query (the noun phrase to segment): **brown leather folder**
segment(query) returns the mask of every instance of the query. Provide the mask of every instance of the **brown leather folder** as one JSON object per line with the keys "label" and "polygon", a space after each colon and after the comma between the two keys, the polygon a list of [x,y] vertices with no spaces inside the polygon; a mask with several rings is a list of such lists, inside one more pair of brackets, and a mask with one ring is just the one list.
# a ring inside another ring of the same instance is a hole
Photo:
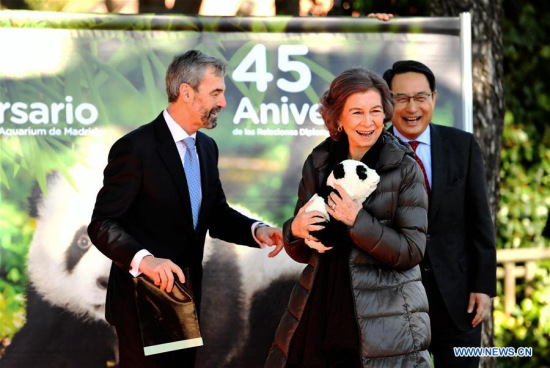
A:
{"label": "brown leather folder", "polygon": [[182,284],[179,280],[175,280],[173,290],[169,293],[162,291],[153,281],[143,274],[133,279],[134,283],[135,298],[137,306],[145,356],[192,347],[203,346],[203,341],[201,335],[189,276],[186,271],[186,283]]}

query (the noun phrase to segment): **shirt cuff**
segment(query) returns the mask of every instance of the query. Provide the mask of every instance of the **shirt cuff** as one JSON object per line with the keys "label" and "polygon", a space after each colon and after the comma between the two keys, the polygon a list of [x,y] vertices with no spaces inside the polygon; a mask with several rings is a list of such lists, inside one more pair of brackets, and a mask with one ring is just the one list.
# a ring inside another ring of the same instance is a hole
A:
{"label": "shirt cuff", "polygon": [[139,276],[141,273],[139,270],[139,266],[142,260],[145,256],[152,255],[150,252],[145,249],[141,249],[143,250],[138,251],[133,258],[130,265],[130,274],[135,277]]}
{"label": "shirt cuff", "polygon": [[253,239],[255,240],[261,249],[264,249],[268,245],[262,242],[255,236],[255,232],[258,226],[262,225],[263,226],[270,226],[260,221],[253,223],[251,229]]}

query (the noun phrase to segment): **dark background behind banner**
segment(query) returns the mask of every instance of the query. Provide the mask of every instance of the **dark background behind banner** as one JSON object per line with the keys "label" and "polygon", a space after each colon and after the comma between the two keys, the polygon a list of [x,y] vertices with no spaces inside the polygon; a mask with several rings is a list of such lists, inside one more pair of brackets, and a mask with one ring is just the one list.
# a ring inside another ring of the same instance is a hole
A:
{"label": "dark background behind banner", "polygon": [[[428,65],[438,77],[438,105],[433,121],[465,129],[463,105],[470,103],[462,94],[462,60],[459,18],[404,18],[387,25],[371,19],[218,18],[150,16],[32,16],[28,13],[4,12],[0,14],[0,122],[2,233],[2,265],[7,272],[0,281],[10,296],[3,307],[0,335],[9,337],[23,326],[20,336],[48,335],[53,342],[60,338],[53,327],[44,331],[28,310],[21,314],[23,288],[30,288],[28,305],[47,305],[60,325],[85,330],[80,324],[84,319],[101,325],[104,296],[104,283],[109,263],[93,247],[82,230],[88,223],[110,144],[122,134],[154,119],[167,104],[163,77],[173,55],[194,48],[224,60],[230,65],[226,81],[228,106],[219,116],[217,129],[207,132],[219,145],[222,182],[229,201],[279,226],[293,213],[302,164],[312,148],[327,136],[315,106],[335,75],[350,67],[363,66],[382,74],[397,59],[416,59]],[[288,285],[266,294],[266,289],[281,281],[292,281],[301,267],[284,255],[268,262],[265,253],[214,244],[208,241],[205,260],[205,295],[215,296],[205,300],[203,319],[208,328],[202,362],[207,367],[209,359],[236,367],[258,364],[238,360],[259,353],[259,362],[282,311],[278,309],[288,298]],[[19,347],[25,337],[16,337],[10,349],[32,354],[38,346]],[[68,270],[64,259],[76,249],[80,252],[76,268]],[[261,331],[263,338],[257,337],[254,320],[270,320],[274,325]],[[117,361],[111,343],[105,347],[109,361]],[[71,310],[74,320],[64,320],[60,316],[64,310]],[[64,354],[79,356],[69,343]],[[274,304],[276,310],[266,310],[265,306]],[[273,293],[277,301],[267,301]]]}

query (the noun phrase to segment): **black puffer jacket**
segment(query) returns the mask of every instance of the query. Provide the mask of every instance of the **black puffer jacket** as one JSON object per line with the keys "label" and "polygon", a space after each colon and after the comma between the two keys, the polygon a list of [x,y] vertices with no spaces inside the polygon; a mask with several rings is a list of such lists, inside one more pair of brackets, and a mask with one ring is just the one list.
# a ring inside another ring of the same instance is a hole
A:
{"label": "black puffer jacket", "polygon": [[[364,367],[431,367],[431,360],[427,349],[430,342],[430,328],[427,298],[422,284],[418,265],[424,255],[427,227],[427,209],[428,201],[424,185],[423,175],[413,156],[412,150],[389,133],[383,132],[380,138],[383,144],[375,168],[381,178],[378,187],[364,203],[353,226],[347,230],[354,243],[349,258],[349,264],[357,322],[360,333],[360,345],[361,362]],[[319,255],[301,240],[293,237],[290,230],[292,218],[284,224],[285,250],[297,262],[308,263],[291,295],[286,311],[281,320],[265,368],[281,368],[285,366],[291,342],[306,305],[316,274]],[[327,173],[329,158],[336,143],[329,138],[314,149],[304,164],[302,180],[300,184],[296,212],[318,191]]]}

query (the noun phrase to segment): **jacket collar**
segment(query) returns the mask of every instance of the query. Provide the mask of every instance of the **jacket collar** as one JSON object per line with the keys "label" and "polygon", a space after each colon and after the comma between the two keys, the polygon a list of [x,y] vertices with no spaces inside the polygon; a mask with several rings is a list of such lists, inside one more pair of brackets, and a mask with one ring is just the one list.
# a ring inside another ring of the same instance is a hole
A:
{"label": "jacket collar", "polygon": [[402,141],[398,138],[386,131],[382,133],[381,138],[384,144],[381,150],[379,159],[378,164],[374,167],[379,171],[383,171],[387,170],[392,169],[400,165],[406,155],[414,158],[414,152],[410,146]]}

